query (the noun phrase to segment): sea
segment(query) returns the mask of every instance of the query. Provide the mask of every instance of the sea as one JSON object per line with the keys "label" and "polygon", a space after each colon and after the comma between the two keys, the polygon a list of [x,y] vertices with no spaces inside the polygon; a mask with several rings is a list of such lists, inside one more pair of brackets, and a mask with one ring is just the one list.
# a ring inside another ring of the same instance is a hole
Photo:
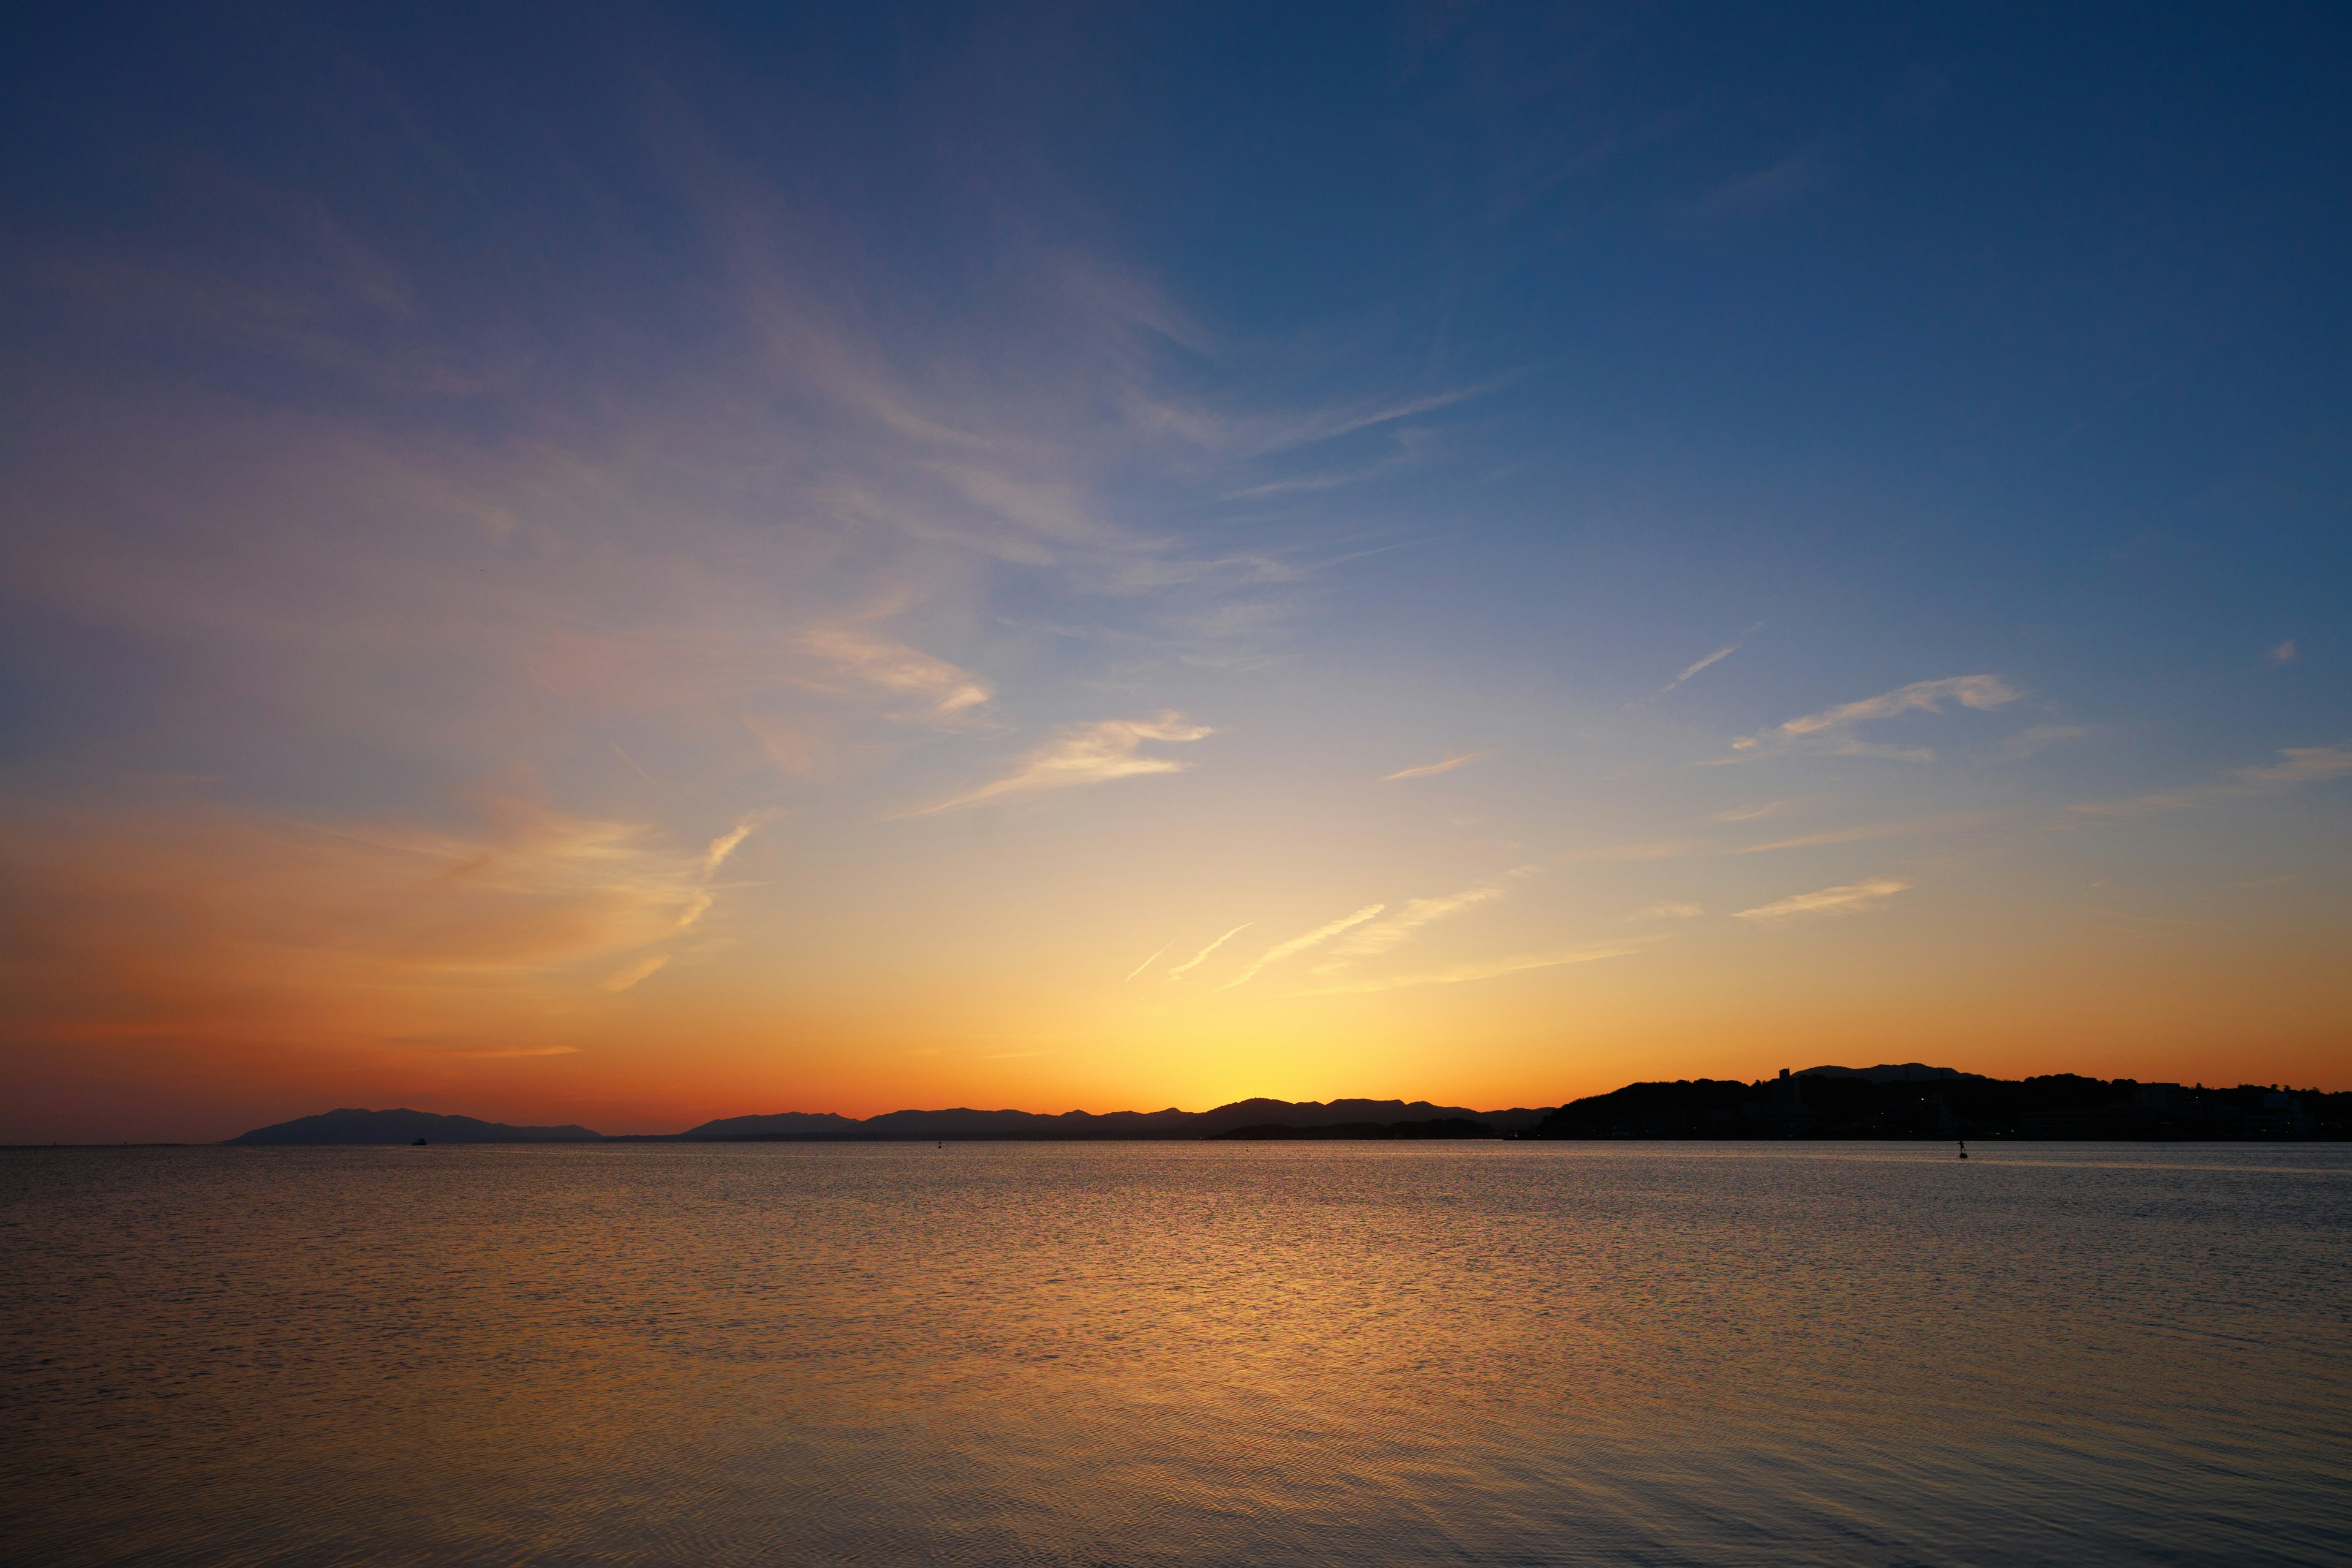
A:
{"label": "sea", "polygon": [[1451,1143],[771,1144],[5,1151],[0,1163],[0,1559],[13,1564],[2289,1564],[2352,1562],[2352,1145],[2010,1145],[1736,1144]]}

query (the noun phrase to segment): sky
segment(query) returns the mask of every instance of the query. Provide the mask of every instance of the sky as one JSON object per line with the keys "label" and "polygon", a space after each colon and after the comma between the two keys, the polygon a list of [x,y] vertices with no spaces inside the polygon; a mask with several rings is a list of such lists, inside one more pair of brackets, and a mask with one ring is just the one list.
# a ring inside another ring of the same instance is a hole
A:
{"label": "sky", "polygon": [[1202,1109],[1251,1095],[1544,1106],[1629,1082],[1914,1059],[1978,1072],[2352,1088],[2352,21],[2342,7],[1423,5],[26,6],[0,27],[0,1141],[197,1140],[347,1104],[650,1132],[768,1110]]}

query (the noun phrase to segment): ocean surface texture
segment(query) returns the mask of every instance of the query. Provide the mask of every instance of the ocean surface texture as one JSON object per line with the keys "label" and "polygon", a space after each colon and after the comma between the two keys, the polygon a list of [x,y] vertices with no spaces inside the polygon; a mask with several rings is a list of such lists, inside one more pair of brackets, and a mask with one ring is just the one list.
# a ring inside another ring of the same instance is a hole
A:
{"label": "ocean surface texture", "polygon": [[807,1145],[65,1151],[0,1153],[5,1310],[0,1552],[11,1563],[659,1563],[1281,1564],[2341,1563],[2352,1557],[2352,1151],[2343,1146],[1992,1146],[1963,1164],[1947,1145]]}

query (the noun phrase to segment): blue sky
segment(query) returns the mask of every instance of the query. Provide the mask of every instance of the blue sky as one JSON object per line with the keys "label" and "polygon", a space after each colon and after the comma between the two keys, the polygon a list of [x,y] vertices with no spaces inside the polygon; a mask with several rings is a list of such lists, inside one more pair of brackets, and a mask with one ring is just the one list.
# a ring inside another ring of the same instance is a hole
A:
{"label": "blue sky", "polygon": [[[35,1121],[81,1126],[131,1084],[167,1129],[340,1092],[639,1118],[949,1097],[1099,1105],[1256,1091],[1544,1100],[1652,1072],[1766,1071],[1778,1050],[1965,1052],[2144,1076],[2342,1075],[2347,649],[2348,24],[2339,7],[1807,10],[1458,6],[1106,10],[1075,7],[242,12],[87,7],[11,20],[3,193],[10,542],[0,552],[0,802],[16,865],[19,1059],[52,1088]],[[1306,985],[1252,1014],[1089,989],[1153,947],[1247,921],[1268,952],[1378,902],[1349,958],[1445,1005],[1373,1020]],[[321,849],[358,838],[496,878],[398,941],[425,887]],[[1917,977],[1913,998],[1811,1009],[1859,965]],[[710,1039],[667,1093],[651,1040]],[[2259,970],[2267,1001],[2235,1026],[2224,997]],[[1787,852],[1722,839],[1786,821]],[[1787,988],[1732,1007],[1751,964]],[[1619,923],[1671,906],[1671,938]]]}

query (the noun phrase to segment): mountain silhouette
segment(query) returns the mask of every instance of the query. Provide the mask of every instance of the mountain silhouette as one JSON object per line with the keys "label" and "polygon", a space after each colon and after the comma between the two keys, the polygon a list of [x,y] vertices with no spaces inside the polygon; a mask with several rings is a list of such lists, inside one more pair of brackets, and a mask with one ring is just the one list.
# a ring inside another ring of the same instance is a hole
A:
{"label": "mountain silhouette", "polygon": [[602,1134],[582,1126],[518,1126],[404,1109],[386,1110],[341,1109],[247,1131],[226,1142],[241,1145],[337,1144],[349,1145],[413,1143],[421,1138],[430,1143],[497,1143],[596,1142]]}
{"label": "mountain silhouette", "polygon": [[1427,1102],[1349,1099],[1307,1103],[1254,1097],[1203,1111],[1036,1112],[965,1108],[897,1110],[861,1120],[829,1112],[792,1111],[719,1118],[678,1133],[604,1136],[586,1128],[516,1126],[408,1110],[340,1110],[254,1130],[226,1142],[243,1145],[436,1143],[1049,1141],[1534,1136],[1548,1139],[1889,1139],[2166,1140],[2343,1139],[2352,1135],[2352,1095],[2247,1084],[2230,1089],[2053,1074],[2009,1081],[1915,1062],[1859,1068],[1820,1067],[1753,1082],[1706,1079],[1638,1083],[1554,1108],[1478,1111]]}

